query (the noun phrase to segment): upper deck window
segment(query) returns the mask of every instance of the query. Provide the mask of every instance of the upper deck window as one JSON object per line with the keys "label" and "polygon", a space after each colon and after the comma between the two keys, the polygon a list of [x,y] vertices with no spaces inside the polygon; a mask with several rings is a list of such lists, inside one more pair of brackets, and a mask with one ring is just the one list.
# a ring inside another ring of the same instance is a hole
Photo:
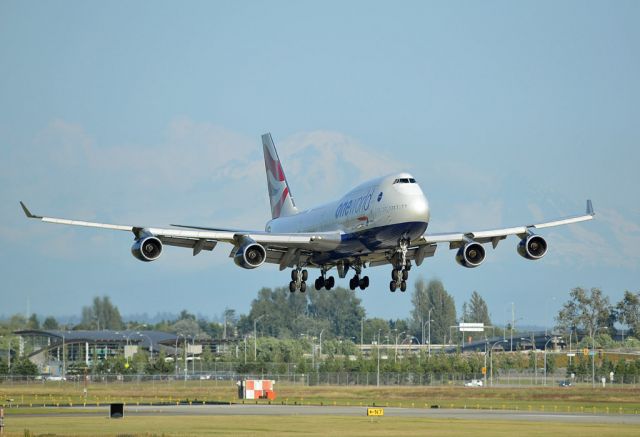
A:
{"label": "upper deck window", "polygon": [[394,184],[399,183],[405,184],[406,183],[416,183],[416,180],[413,178],[399,178],[394,181]]}

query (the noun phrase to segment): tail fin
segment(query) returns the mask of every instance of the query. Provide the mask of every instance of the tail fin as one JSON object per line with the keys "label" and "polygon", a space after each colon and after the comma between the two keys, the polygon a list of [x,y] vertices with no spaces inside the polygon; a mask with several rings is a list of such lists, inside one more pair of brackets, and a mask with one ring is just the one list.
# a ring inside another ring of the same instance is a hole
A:
{"label": "tail fin", "polygon": [[273,219],[283,216],[295,215],[298,211],[293,200],[290,189],[283,170],[274,144],[270,133],[262,134],[262,139],[264,156],[268,187],[272,216]]}

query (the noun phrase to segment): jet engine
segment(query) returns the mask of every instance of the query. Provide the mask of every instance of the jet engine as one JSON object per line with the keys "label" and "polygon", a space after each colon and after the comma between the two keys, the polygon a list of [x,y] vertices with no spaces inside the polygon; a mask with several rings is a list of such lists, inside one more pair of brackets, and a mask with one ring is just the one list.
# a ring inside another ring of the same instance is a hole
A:
{"label": "jet engine", "polygon": [[263,264],[266,258],[266,251],[264,247],[246,236],[242,241],[234,256],[234,261],[236,265],[246,269],[253,269],[258,267]]}
{"label": "jet engine", "polygon": [[145,234],[136,240],[131,249],[132,255],[140,261],[148,262],[153,261],[159,258],[162,252],[163,246],[161,241],[153,235]]}
{"label": "jet engine", "polygon": [[476,242],[470,242],[464,246],[459,249],[456,255],[456,259],[457,263],[465,267],[469,268],[473,268],[478,266],[484,261],[485,255],[485,251],[482,245]]}
{"label": "jet engine", "polygon": [[535,235],[531,234],[521,240],[517,248],[518,253],[523,257],[530,260],[534,260],[542,258],[546,254],[547,248],[547,244],[545,239],[539,235]]}

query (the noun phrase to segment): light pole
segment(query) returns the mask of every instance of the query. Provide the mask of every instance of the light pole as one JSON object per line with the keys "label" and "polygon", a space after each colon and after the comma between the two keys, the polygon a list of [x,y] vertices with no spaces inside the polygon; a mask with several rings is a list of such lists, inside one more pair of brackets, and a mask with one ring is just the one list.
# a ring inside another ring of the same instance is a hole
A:
{"label": "light pole", "polygon": [[324,328],[323,328],[320,333],[319,336],[319,360],[323,359],[322,358],[322,337],[324,330]]}
{"label": "light pole", "polygon": [[175,350],[174,358],[175,366],[175,370],[176,380],[178,376],[178,366],[179,368],[178,359],[178,342],[180,338],[180,337],[184,337],[184,334],[178,333],[176,337]]}
{"label": "light pole", "polygon": [[257,361],[257,321],[258,321],[263,318],[266,314],[264,314],[258,317],[259,318],[254,319],[254,361]]}
{"label": "light pole", "polygon": [[493,350],[496,344],[501,343],[509,343],[505,340],[504,339],[494,342],[490,349],[490,365],[491,369],[490,378],[490,385],[493,386],[493,361],[492,363],[493,355]]}
{"label": "light pole", "polygon": [[596,350],[595,343],[595,334],[596,336],[598,330],[601,329],[607,329],[607,327],[598,327],[596,326],[594,331],[592,331],[592,349],[591,353],[592,357],[592,388],[595,388],[595,348]]}
{"label": "light pole", "polygon": [[144,337],[146,337],[149,341],[149,345],[150,359],[152,362],[153,358],[153,342],[150,337],[150,336],[139,331],[135,333],[139,336]]}
{"label": "light pole", "polygon": [[11,350],[12,342],[15,337],[7,337],[8,343],[8,354],[7,359],[8,367],[8,371],[10,371],[11,367]]}
{"label": "light pole", "polygon": [[429,358],[431,358],[431,310],[433,310],[433,308],[429,308],[429,347],[428,351],[429,355]]}
{"label": "light pole", "polygon": [[[532,339],[521,337],[520,339],[521,343],[523,341],[527,341],[531,344],[532,348],[532,351],[533,355],[535,352],[535,344]],[[537,360],[535,356],[534,354],[534,374],[535,375],[537,375],[537,366],[536,364]]]}
{"label": "light pole", "polygon": [[406,333],[405,332],[404,330],[403,332],[399,333],[395,336],[395,343],[394,360],[394,364],[397,363],[397,357],[398,341],[399,337]]}
{"label": "light pole", "polygon": [[546,386],[547,380],[547,347],[548,343],[554,339],[554,337],[550,337],[545,344],[544,349],[544,386]]}
{"label": "light pole", "polygon": [[63,364],[63,369],[62,376],[63,382],[66,378],[66,363],[65,344],[65,337],[63,332],[62,335],[62,344]]}
{"label": "light pole", "polygon": [[375,386],[379,387],[380,377],[380,338],[381,330],[383,329],[379,329],[378,334],[378,339],[376,344],[377,346],[377,385]]}

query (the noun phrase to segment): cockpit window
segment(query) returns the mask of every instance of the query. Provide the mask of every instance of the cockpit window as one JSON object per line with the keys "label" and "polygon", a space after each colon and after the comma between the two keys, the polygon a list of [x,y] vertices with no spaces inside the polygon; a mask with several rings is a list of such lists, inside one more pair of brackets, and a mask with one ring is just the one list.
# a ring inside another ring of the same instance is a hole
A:
{"label": "cockpit window", "polygon": [[394,181],[394,184],[399,183],[403,184],[408,183],[416,183],[416,180],[413,178],[399,178]]}

